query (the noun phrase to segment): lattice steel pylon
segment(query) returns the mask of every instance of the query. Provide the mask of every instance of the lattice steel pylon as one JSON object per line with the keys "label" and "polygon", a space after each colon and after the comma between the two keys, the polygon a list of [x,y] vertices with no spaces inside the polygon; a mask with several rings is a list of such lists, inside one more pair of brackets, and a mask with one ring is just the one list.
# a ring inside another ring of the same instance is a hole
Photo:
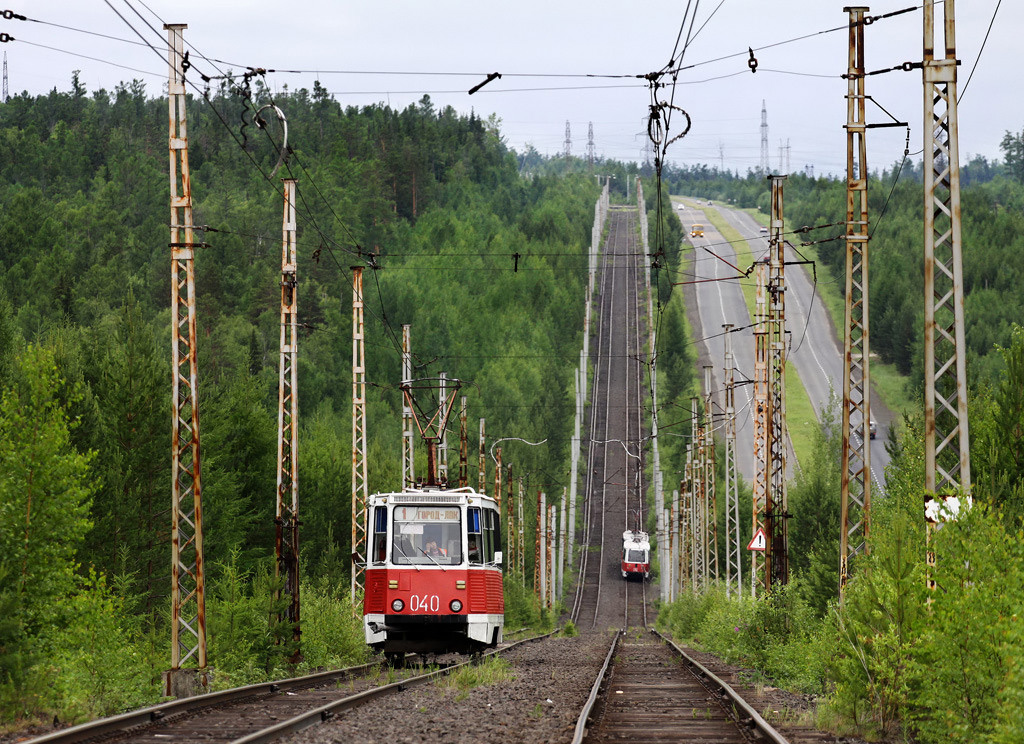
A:
{"label": "lattice steel pylon", "polygon": [[783,200],[783,186],[786,176],[771,175],[771,213],[768,291],[768,441],[769,475],[765,514],[766,528],[766,575],[769,582],[767,588],[788,583],[788,503],[786,474],[788,443],[788,434],[786,422],[785,373],[786,358],[785,271]]}
{"label": "lattice steel pylon", "polygon": [[594,135],[593,122],[589,122],[588,127],[587,159],[588,165],[592,168],[596,161],[596,148],[594,140]]}
{"label": "lattice steel pylon", "polygon": [[871,481],[870,458],[870,398],[868,286],[869,227],[868,222],[865,100],[864,18],[868,8],[849,6],[849,52],[847,108],[847,198],[845,319],[841,471],[841,531],[839,591],[841,596],[849,578],[851,558],[867,550],[869,526]]}
{"label": "lattice steel pylon", "polygon": [[[443,488],[448,486],[448,457],[447,426],[439,431],[440,439],[438,443],[438,479]],[[440,381],[440,397],[443,401],[447,399],[447,373],[443,371],[439,373]]]}
{"label": "lattice steel pylon", "polygon": [[[759,261],[755,266],[756,299],[754,325],[755,352],[753,413],[754,427],[754,476],[752,486],[752,537],[760,530],[766,532],[765,514],[768,496],[769,466],[768,458],[769,440],[768,387],[768,341],[766,300],[767,264]],[[751,551],[751,590],[753,598],[757,596],[758,583],[766,592],[769,584],[766,572],[766,551]]]}
{"label": "lattice steel pylon", "polygon": [[496,502],[500,525],[500,519],[502,511],[502,450],[499,446],[496,450],[496,460],[494,476],[494,498]]}
{"label": "lattice steel pylon", "polygon": [[[172,597],[171,668],[165,675],[165,694],[179,696],[188,695],[197,683],[203,690],[208,686],[202,518],[200,437],[197,389],[196,316],[194,263],[195,247],[187,142],[185,81],[182,67],[185,24],[164,24],[168,33],[169,89],[170,216],[172,351],[172,399],[174,410],[172,425],[171,593]],[[197,679],[181,667],[191,660],[196,662]]]}
{"label": "lattice steel pylon", "polygon": [[459,463],[459,472],[458,487],[463,488],[467,487],[469,474],[468,467],[468,438],[467,397],[463,395],[460,400],[460,440]]}
{"label": "lattice steel pylon", "polygon": [[762,105],[760,131],[761,136],[760,159],[760,168],[762,175],[767,177],[770,172],[768,135],[769,129],[767,119],[766,103],[763,98]]}
{"label": "lattice steel pylon", "polygon": [[9,98],[9,89],[8,70],[7,55],[5,50],[3,58],[2,85],[2,91],[0,91],[0,102],[6,103]]}
{"label": "lattice steel pylon", "polygon": [[724,379],[725,443],[725,485],[724,489],[726,545],[726,563],[725,582],[727,598],[735,593],[738,598],[742,598],[742,551],[739,511],[738,482],[736,456],[736,424],[734,375],[735,371],[735,362],[731,342],[731,331],[733,324],[723,324],[725,355]]}
{"label": "lattice steel pylon", "polygon": [[[925,297],[924,316],[925,449],[925,501],[958,491],[969,494],[971,487],[969,448],[962,256],[959,157],[958,144],[957,89],[954,0],[946,0],[942,25],[935,26],[935,4],[924,3],[924,187],[925,193],[924,256]],[[935,557],[930,544],[933,525],[928,522],[928,586],[934,589],[933,571]],[[935,59],[935,39],[937,32],[943,36],[939,45],[945,57]]]}
{"label": "lattice steel pylon", "polygon": [[708,543],[708,570],[709,580],[717,582],[719,578],[718,545],[716,474],[716,463],[712,404],[713,400],[712,389],[712,367],[708,364],[704,368],[705,375],[704,422],[703,455],[705,500],[707,505]]}
{"label": "lattice steel pylon", "polygon": [[485,418],[480,418],[479,423],[478,452],[478,483],[477,492],[481,494],[486,494],[486,460],[485,437]]}
{"label": "lattice steel pylon", "polygon": [[299,577],[298,420],[298,338],[296,253],[297,237],[296,212],[296,180],[283,178],[284,200],[282,238],[279,386],[277,482],[275,522],[275,577],[283,579],[283,592],[289,599],[287,611],[280,619],[292,624],[294,648],[292,661],[299,661],[301,635]]}
{"label": "lattice steel pylon", "polygon": [[352,460],[351,483],[352,496],[351,531],[351,582],[350,591],[353,604],[357,602],[364,587],[364,578],[367,532],[368,475],[366,381],[365,338],[363,280],[362,267],[354,266],[352,270],[353,290],[353,309],[352,332],[353,336],[352,359]]}
{"label": "lattice steel pylon", "polygon": [[704,454],[704,433],[699,414],[700,400],[694,395],[691,399],[691,442],[689,449],[691,453],[689,470],[693,505],[693,522],[695,565],[693,580],[695,589],[705,590],[708,585],[708,552],[709,536],[707,514],[707,497],[704,479],[705,475]]}
{"label": "lattice steel pylon", "polygon": [[[413,412],[411,402],[407,396],[403,396],[402,413],[402,479],[403,489],[415,486],[415,457],[414,440],[415,436]],[[402,330],[402,384],[412,382],[411,326],[403,323]]]}
{"label": "lattice steel pylon", "polygon": [[571,157],[571,150],[572,144],[570,122],[566,119],[565,128],[565,139],[563,144],[564,150],[564,156],[568,161]]}

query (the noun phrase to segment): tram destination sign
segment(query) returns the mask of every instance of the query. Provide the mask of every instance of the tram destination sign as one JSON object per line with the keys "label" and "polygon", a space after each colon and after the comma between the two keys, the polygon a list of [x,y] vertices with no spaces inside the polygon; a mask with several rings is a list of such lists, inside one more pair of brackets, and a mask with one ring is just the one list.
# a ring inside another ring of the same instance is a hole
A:
{"label": "tram destination sign", "polygon": [[397,506],[394,513],[395,519],[399,521],[416,522],[459,522],[459,508],[444,508],[417,506]]}

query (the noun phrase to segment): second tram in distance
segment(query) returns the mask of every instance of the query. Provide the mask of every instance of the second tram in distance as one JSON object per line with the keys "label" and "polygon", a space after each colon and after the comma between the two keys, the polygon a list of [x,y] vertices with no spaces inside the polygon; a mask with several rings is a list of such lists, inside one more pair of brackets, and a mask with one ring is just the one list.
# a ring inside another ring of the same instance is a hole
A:
{"label": "second tram in distance", "polygon": [[374,494],[369,500],[367,517],[369,554],[365,573],[364,624],[366,644],[389,655],[405,652],[468,653],[495,646],[502,641],[504,614],[500,520],[496,501],[470,488],[451,489],[411,489],[400,492]]}
{"label": "second tram in distance", "polygon": [[621,573],[623,578],[637,577],[643,580],[650,577],[650,544],[647,532],[627,530],[623,532],[623,539],[621,563]]}

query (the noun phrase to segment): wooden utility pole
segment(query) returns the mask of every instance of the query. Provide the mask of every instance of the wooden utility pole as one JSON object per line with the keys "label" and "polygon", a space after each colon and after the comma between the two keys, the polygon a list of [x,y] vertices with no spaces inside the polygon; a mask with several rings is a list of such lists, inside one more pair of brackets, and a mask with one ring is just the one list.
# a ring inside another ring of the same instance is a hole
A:
{"label": "wooden utility pole", "polygon": [[352,495],[351,532],[351,580],[350,593],[353,604],[357,603],[364,588],[365,556],[368,552],[367,541],[368,468],[367,444],[366,377],[363,279],[363,268],[355,265],[352,269],[353,287],[353,313],[352,328],[353,336],[352,359],[352,435],[351,439],[352,455],[351,486]]}
{"label": "wooden utility pole", "polygon": [[297,376],[298,362],[297,347],[298,339],[296,250],[297,236],[296,213],[296,180],[283,178],[284,197],[282,240],[279,384],[277,483],[275,521],[275,578],[283,580],[283,592],[289,599],[287,611],[279,620],[287,622],[293,626],[293,663],[297,663],[300,657],[301,628],[300,623],[298,483],[298,401]]}
{"label": "wooden utility pole", "polygon": [[[197,386],[196,319],[194,260],[195,248],[187,135],[183,40],[184,24],[164,24],[168,34],[169,88],[170,215],[172,351],[172,449],[171,570],[171,668],[164,676],[164,693],[169,696],[185,697],[208,688],[202,517],[200,439]],[[183,669],[190,662],[197,666],[194,670]]]}
{"label": "wooden utility pole", "polygon": [[847,111],[847,207],[846,242],[845,328],[842,425],[840,570],[839,589],[841,597],[850,575],[849,561],[858,554],[866,551],[869,528],[871,482],[870,457],[870,372],[868,266],[869,227],[868,223],[866,147],[864,29],[865,7],[849,7],[849,49]]}

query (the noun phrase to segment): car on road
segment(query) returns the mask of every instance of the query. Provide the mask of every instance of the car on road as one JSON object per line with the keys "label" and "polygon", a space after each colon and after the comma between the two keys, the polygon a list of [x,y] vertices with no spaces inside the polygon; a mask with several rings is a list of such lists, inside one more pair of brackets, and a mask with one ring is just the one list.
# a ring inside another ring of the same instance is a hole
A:
{"label": "car on road", "polygon": [[759,231],[761,235],[767,235],[768,233],[768,229],[766,226],[762,226]]}
{"label": "car on road", "polygon": [[869,436],[872,441],[876,438],[877,430],[877,425],[874,419],[869,419]]}

